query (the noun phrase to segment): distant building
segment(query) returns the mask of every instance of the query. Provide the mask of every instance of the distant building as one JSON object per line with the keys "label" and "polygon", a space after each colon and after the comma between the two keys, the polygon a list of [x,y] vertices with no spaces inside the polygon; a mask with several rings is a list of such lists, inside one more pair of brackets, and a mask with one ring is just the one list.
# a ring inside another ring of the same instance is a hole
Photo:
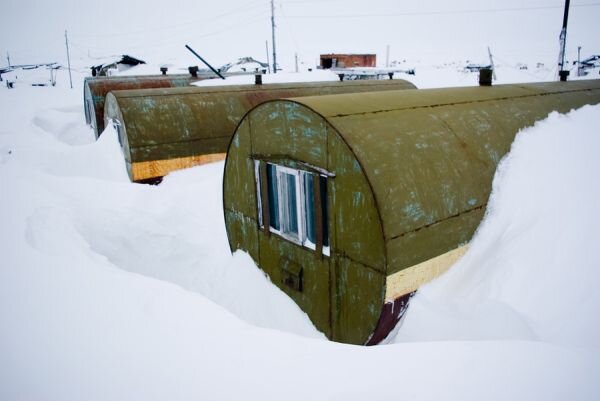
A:
{"label": "distant building", "polygon": [[339,68],[366,67],[376,67],[376,54],[326,54],[324,55],[320,55],[320,66],[322,69]]}
{"label": "distant building", "polygon": [[111,70],[116,71],[123,71],[137,65],[141,64],[145,64],[145,61],[137,59],[133,57],[127,55],[123,55],[117,58],[111,58],[104,60],[101,64],[91,67],[92,71],[92,76],[111,76]]}

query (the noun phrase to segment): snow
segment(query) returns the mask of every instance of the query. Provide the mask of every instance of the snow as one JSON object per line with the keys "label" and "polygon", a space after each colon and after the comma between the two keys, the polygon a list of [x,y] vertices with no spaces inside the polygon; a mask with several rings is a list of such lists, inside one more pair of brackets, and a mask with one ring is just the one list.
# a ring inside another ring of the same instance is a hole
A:
{"label": "snow", "polygon": [[[297,72],[279,72],[275,74],[266,74],[262,75],[263,84],[282,83],[292,83],[312,81],[316,82],[327,81],[339,81],[339,78],[336,74],[329,70],[312,70],[314,71]],[[225,80],[221,79],[213,79],[194,82],[192,85],[201,87],[208,86],[248,85],[253,85],[255,82],[255,75],[235,75],[233,76],[228,76]]]}
{"label": "snow", "polygon": [[[496,174],[489,210],[465,257],[445,275],[419,291],[412,301],[401,327],[381,346],[361,347],[329,342],[312,325],[305,314],[261,273],[246,253],[230,254],[224,226],[221,197],[222,162],[172,173],[157,187],[129,183],[115,132],[109,127],[97,142],[84,121],[82,101],[83,74],[74,71],[74,89],[69,89],[67,71],[58,71],[57,87],[0,87],[0,400],[180,400],[199,399],[298,400],[315,399],[338,400],[482,400],[589,400],[599,398],[600,345],[598,228],[600,216],[597,206],[600,139],[594,129],[600,122],[600,106],[588,106],[565,115],[556,114],[521,132]],[[462,60],[444,64],[415,63],[418,75],[407,77],[421,87],[477,84],[477,75],[461,72]],[[506,63],[497,70],[500,83],[548,80],[552,70],[522,70]],[[304,80],[326,72],[288,74]],[[271,79],[286,79],[282,73]]]}
{"label": "snow", "polygon": [[[67,70],[57,70],[57,87],[31,88],[30,83],[50,83],[50,71],[43,69],[6,73],[2,77],[15,82],[15,90],[0,86],[0,400],[212,399],[450,400],[597,400],[600,347],[598,227],[598,135],[599,106],[584,108],[565,116],[555,114],[520,134],[496,176],[489,211],[465,257],[444,276],[417,292],[401,326],[382,346],[365,348],[327,342],[295,304],[267,280],[245,253],[230,254],[223,223],[221,200],[222,163],[172,173],[157,187],[130,184],[115,134],[109,128],[98,142],[83,121],[81,80],[91,65],[111,54],[129,54],[149,62],[118,75],[158,74],[160,66],[168,66],[169,74],[186,73],[188,65],[203,65],[183,47],[187,42],[215,67],[247,54],[265,62],[265,40],[271,36],[269,3],[231,0],[225,4],[183,1],[163,14],[164,4],[155,2],[41,2],[7,2],[0,30],[0,54],[16,64],[56,61],[67,66],[63,32],[68,28],[75,89],[69,90]],[[384,65],[387,44],[399,68],[416,70],[416,75],[395,74],[420,88],[477,85],[477,74],[461,71],[469,63],[487,63],[487,46],[492,47],[499,83],[554,80],[561,5],[545,7],[536,0],[480,3],[425,0],[415,8],[407,3],[384,1],[371,3],[367,11],[361,2],[276,2],[278,63],[292,72],[297,53],[300,72],[262,76],[265,83],[338,80],[334,73],[314,69],[320,53],[377,53],[379,68]],[[598,53],[597,5],[572,5],[566,51],[570,68],[580,45],[583,58]],[[203,81],[198,85],[253,84],[254,76]],[[597,67],[586,78],[599,78]]]}

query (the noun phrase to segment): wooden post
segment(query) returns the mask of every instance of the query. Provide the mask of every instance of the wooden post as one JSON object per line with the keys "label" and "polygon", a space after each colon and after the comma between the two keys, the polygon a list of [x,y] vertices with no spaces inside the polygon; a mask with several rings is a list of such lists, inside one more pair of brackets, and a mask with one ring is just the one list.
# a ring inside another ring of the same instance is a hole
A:
{"label": "wooden post", "polygon": [[266,54],[267,58],[267,63],[269,75],[271,73],[271,69],[269,56],[268,41],[265,41]]}
{"label": "wooden post", "polygon": [[69,48],[68,41],[67,30],[65,30],[65,38],[67,54],[68,63],[68,67],[70,83],[70,87],[71,89],[73,88],[72,81],[71,70],[70,61]]}

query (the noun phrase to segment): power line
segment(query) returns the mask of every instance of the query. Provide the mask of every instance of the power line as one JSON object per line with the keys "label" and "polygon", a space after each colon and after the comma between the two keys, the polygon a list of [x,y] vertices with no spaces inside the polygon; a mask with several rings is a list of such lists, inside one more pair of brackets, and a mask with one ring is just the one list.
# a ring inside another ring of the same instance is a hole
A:
{"label": "power line", "polygon": [[[237,7],[230,11],[221,14],[190,20],[186,22],[178,22],[180,23],[161,26],[154,26],[139,30],[115,33],[102,33],[101,37],[116,37],[131,36],[143,34],[147,34],[149,32],[153,32],[165,30],[171,30],[192,25],[196,25],[200,22],[209,21],[213,21],[233,15],[242,13],[260,6],[264,6],[264,0],[256,0],[241,7]],[[81,38],[89,38],[99,36],[97,35],[82,34],[84,35],[76,35]]]}
{"label": "power line", "polygon": [[296,4],[317,3],[322,3],[320,4],[327,3],[331,3],[342,2],[347,3],[347,0],[295,0],[291,1],[280,1],[281,4]]}
{"label": "power line", "polygon": [[[507,12],[529,11],[553,9],[562,9],[564,6],[537,6],[535,7],[523,7],[484,9],[466,9],[458,10],[436,11],[423,11],[407,12],[378,14],[371,14],[321,15],[287,15],[282,18],[379,18],[388,17],[411,16],[453,15],[464,14],[498,13]],[[571,5],[571,7],[595,7],[600,6],[600,3],[589,3],[583,4]]]}
{"label": "power line", "polygon": [[[219,27],[219,29],[198,34],[194,33],[193,36],[194,40],[204,38],[221,34],[225,32],[231,32],[254,24],[260,21],[264,21],[267,17],[266,10],[264,10],[250,18],[246,17],[242,23],[238,22]],[[143,40],[143,44],[135,39],[128,41],[127,48],[129,50],[157,48],[177,44],[181,44],[183,33],[174,33],[174,32],[167,36],[162,35],[160,40],[152,41]],[[79,41],[75,43],[78,47],[92,49],[96,51],[104,50],[105,46],[101,45],[97,45],[91,46]],[[94,37],[100,39],[105,37],[102,35]],[[133,42],[137,42],[141,44],[131,43]]]}

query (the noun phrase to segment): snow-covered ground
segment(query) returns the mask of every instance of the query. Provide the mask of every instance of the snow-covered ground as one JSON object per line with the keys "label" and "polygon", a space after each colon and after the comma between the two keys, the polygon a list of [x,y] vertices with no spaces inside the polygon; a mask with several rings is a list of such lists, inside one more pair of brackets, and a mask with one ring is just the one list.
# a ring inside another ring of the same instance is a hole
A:
{"label": "snow-covered ground", "polygon": [[[222,162],[172,173],[157,187],[129,183],[115,133],[109,129],[97,140],[84,122],[82,102],[82,74],[75,73],[72,91],[64,69],[55,88],[18,85],[12,90],[0,87],[0,400],[322,400],[535,400],[598,400],[600,359],[600,257],[596,249],[599,242],[600,142],[600,106],[589,106],[565,115],[555,114],[520,133],[497,172],[488,212],[467,253],[445,276],[422,288],[414,298],[401,327],[380,347],[360,347],[329,342],[315,329],[302,311],[262,275],[248,256],[242,253],[230,255],[223,221],[221,197]],[[417,76],[405,76],[420,87],[476,85],[478,75],[465,73],[454,65],[417,65]],[[507,67],[498,71],[501,83],[550,80],[552,71]]]}

